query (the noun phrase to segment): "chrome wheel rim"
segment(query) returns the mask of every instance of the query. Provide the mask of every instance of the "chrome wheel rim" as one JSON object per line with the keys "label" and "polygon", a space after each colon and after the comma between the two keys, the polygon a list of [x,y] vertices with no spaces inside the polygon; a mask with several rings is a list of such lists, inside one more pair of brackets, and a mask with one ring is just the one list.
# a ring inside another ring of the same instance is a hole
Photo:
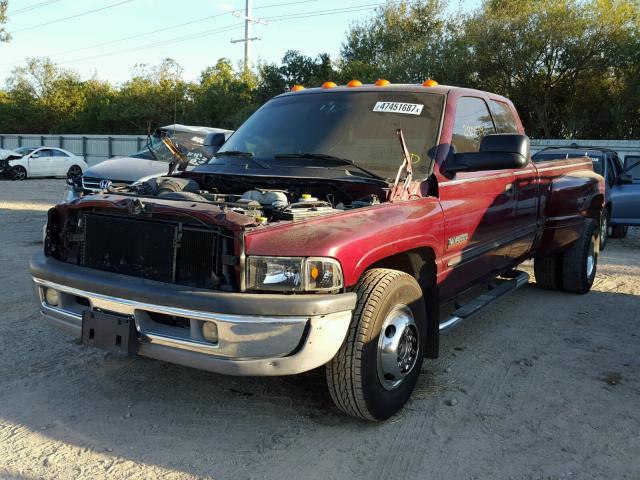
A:
{"label": "chrome wheel rim", "polygon": [[398,388],[406,377],[410,374],[416,365],[419,351],[419,332],[411,309],[405,305],[396,305],[389,313],[383,323],[379,337],[377,353],[377,372],[380,383],[387,390],[392,390]]}
{"label": "chrome wheel rim", "polygon": [[587,278],[590,279],[594,273],[597,257],[599,246],[599,242],[600,238],[598,236],[594,236],[590,242],[589,249],[586,261],[587,262],[586,267]]}
{"label": "chrome wheel rim", "polygon": [[603,213],[601,220],[600,231],[600,244],[604,244],[606,240],[608,233],[608,222],[607,215]]}

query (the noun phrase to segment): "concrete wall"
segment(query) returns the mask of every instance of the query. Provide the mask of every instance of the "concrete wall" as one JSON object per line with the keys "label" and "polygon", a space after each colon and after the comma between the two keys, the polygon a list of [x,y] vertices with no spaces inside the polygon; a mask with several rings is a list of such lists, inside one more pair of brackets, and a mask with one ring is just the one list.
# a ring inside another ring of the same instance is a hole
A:
{"label": "concrete wall", "polygon": [[538,139],[531,141],[531,151],[534,153],[548,146],[569,146],[574,143],[578,144],[580,146],[603,147],[616,151],[623,162],[626,155],[640,155],[640,140],[570,140]]}
{"label": "concrete wall", "polygon": [[0,134],[0,149],[13,149],[23,146],[49,146],[63,148],[79,156],[84,157],[86,162],[91,166],[114,156],[123,156],[133,153],[142,149],[146,143],[146,135],[60,135],[43,135],[31,134],[27,135],[7,134]]}
{"label": "concrete wall", "polygon": [[[0,148],[13,149],[22,146],[53,146],[63,148],[70,151],[79,156],[83,156],[89,165],[94,165],[108,158],[118,155],[126,155],[141,150],[147,141],[145,135],[36,135],[0,134]],[[533,139],[531,143],[532,147],[532,154],[548,146],[569,146],[573,143],[583,146],[595,146],[608,148],[617,151],[623,161],[626,154],[640,155],[640,140],[595,140]]]}

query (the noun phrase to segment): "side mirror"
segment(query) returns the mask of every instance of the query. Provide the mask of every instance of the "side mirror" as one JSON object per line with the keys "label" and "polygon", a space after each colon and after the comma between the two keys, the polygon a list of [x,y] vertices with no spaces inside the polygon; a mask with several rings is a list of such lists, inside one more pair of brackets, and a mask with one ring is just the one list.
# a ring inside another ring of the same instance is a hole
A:
{"label": "side mirror", "polygon": [[631,174],[627,174],[623,173],[624,174],[619,175],[617,183],[621,185],[624,184],[632,184],[633,182],[633,178]]}
{"label": "side mirror", "polygon": [[448,174],[453,174],[462,171],[481,171],[507,169],[516,169],[524,167],[527,163],[530,149],[530,144],[529,139],[526,135],[514,134],[494,134],[485,136],[481,141],[479,152],[459,153],[456,154],[446,162],[444,170]]}
{"label": "side mirror", "polygon": [[31,154],[30,158],[39,158],[39,154],[37,152],[32,154]]}
{"label": "side mirror", "polygon": [[205,138],[203,146],[212,147],[215,149],[219,149],[226,141],[226,137],[224,133],[209,133]]}

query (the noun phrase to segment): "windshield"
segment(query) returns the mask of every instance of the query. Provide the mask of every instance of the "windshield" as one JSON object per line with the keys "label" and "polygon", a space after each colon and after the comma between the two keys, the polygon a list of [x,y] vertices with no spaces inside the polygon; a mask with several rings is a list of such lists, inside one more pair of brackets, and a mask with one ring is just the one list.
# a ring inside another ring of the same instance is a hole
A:
{"label": "windshield", "polygon": [[[224,164],[232,161],[231,156],[245,151],[254,159],[265,164],[281,164],[283,156],[288,158],[287,162],[295,161],[300,166],[328,164],[327,156],[350,160],[356,165],[386,179],[394,178],[403,159],[401,149],[396,132],[398,128],[402,129],[412,157],[414,176],[423,178],[428,175],[431,151],[435,145],[444,97],[439,94],[382,91],[378,92],[325,92],[314,94],[288,95],[276,98],[268,102],[246,121],[209,162],[211,164]],[[343,169],[352,170],[356,167],[343,163],[333,163]],[[296,160],[296,155],[307,155]]]}
{"label": "windshield", "polygon": [[146,148],[140,151],[130,155],[130,157],[161,161],[169,163],[175,159],[162,140],[162,136],[166,136],[172,139],[181,151],[189,160],[189,165],[199,165],[207,162],[211,157],[211,155],[204,146],[205,135],[191,132],[176,132],[163,130],[159,134],[155,134],[150,137],[150,141]]}
{"label": "windshield", "polygon": [[14,150],[17,153],[24,156],[36,150],[36,148],[32,147],[21,147]]}
{"label": "windshield", "polygon": [[602,176],[604,172],[604,166],[603,157],[600,155],[589,154],[586,152],[576,153],[578,152],[541,152],[533,155],[531,159],[535,162],[563,159],[579,158],[586,157],[591,158],[593,165],[593,170]]}

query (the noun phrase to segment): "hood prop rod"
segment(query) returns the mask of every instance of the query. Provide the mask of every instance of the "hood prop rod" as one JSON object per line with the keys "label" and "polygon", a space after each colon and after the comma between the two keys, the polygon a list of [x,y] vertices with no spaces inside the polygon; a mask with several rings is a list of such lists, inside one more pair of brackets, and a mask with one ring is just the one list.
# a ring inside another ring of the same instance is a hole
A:
{"label": "hood prop rod", "polygon": [[[390,194],[390,201],[405,200],[409,198],[409,189],[413,173],[412,171],[411,156],[408,150],[402,129],[398,128],[396,131],[400,144],[403,156],[403,161],[398,170],[395,181]],[[402,183],[400,186],[400,181],[401,175],[404,170],[406,170],[406,174]]]}

